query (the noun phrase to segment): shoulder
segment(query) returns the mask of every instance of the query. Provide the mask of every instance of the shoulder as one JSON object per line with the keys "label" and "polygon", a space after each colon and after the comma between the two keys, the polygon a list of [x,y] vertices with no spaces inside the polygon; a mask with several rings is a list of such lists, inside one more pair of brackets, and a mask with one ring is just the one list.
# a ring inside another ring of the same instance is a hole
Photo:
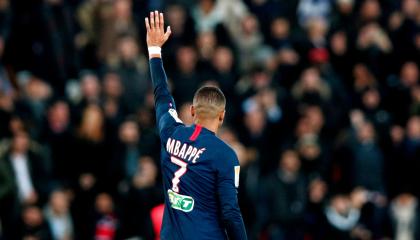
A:
{"label": "shoulder", "polygon": [[217,150],[217,153],[221,154],[225,156],[235,156],[236,158],[236,154],[232,147],[218,137],[214,135],[210,137],[212,137],[212,141],[214,146]]}
{"label": "shoulder", "polygon": [[239,162],[236,153],[232,148],[231,146],[230,146],[219,138],[215,136],[214,135],[215,141],[215,146],[217,150],[217,156],[218,154],[216,161],[218,164],[226,166],[226,165],[235,166],[239,165]]}
{"label": "shoulder", "polygon": [[178,114],[176,110],[174,108],[170,107],[161,117],[162,118],[158,119],[161,124],[178,125],[184,125],[182,121],[178,116]]}
{"label": "shoulder", "polygon": [[169,107],[168,111],[163,114],[159,120],[158,118],[159,126],[159,131],[161,138],[162,141],[166,141],[166,139],[174,133],[174,131],[180,127],[186,127],[183,123],[179,118],[177,113],[175,109]]}

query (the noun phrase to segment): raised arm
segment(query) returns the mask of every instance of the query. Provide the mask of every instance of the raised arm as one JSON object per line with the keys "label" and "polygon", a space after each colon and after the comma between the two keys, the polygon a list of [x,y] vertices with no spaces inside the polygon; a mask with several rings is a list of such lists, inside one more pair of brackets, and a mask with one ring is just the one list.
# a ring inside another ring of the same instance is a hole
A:
{"label": "raised arm", "polygon": [[163,114],[167,112],[169,107],[174,107],[174,101],[172,97],[169,92],[167,84],[167,78],[163,67],[163,63],[161,57],[161,48],[168,39],[171,33],[169,25],[165,34],[164,27],[164,22],[163,13],[160,13],[157,11],[154,12],[150,12],[150,19],[145,17],[145,22],[146,26],[147,34],[146,40],[149,53],[151,78],[153,83],[155,99],[155,103],[157,116],[157,120],[159,120]]}
{"label": "raised arm", "polygon": [[159,127],[159,129],[162,140],[165,140],[165,135],[169,134],[171,129],[181,123],[177,116],[174,100],[169,91],[167,82],[167,78],[165,73],[161,56],[161,48],[168,39],[171,33],[170,27],[168,26],[165,33],[164,26],[164,20],[163,13],[159,13],[158,11],[150,12],[150,18],[145,18],[147,34],[146,40],[149,53],[149,59],[151,76],[153,84],[155,100],[156,117]]}

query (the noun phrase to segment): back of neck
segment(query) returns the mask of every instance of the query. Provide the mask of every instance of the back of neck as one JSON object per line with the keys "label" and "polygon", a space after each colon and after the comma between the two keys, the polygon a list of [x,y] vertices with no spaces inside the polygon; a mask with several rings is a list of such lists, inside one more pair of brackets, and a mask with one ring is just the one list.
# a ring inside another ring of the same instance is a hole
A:
{"label": "back of neck", "polygon": [[217,119],[201,119],[198,118],[194,119],[194,124],[199,125],[215,133],[217,133],[217,132],[219,128],[219,121],[218,123]]}

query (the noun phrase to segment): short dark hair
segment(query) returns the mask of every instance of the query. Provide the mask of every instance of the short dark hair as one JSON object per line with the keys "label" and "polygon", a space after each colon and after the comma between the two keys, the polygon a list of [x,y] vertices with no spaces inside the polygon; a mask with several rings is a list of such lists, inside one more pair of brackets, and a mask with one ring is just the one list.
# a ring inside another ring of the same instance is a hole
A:
{"label": "short dark hair", "polygon": [[212,86],[203,86],[197,90],[194,96],[193,103],[197,115],[206,118],[210,118],[217,117],[218,113],[224,111],[226,103],[226,99],[222,91],[218,87]]}

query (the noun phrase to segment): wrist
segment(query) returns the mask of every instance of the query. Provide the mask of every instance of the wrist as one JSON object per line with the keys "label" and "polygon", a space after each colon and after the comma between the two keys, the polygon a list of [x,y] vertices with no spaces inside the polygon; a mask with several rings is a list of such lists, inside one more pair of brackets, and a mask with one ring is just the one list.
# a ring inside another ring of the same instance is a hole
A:
{"label": "wrist", "polygon": [[159,57],[160,59],[161,55],[161,47],[157,46],[152,46],[148,47],[149,58],[152,59],[150,58]]}

